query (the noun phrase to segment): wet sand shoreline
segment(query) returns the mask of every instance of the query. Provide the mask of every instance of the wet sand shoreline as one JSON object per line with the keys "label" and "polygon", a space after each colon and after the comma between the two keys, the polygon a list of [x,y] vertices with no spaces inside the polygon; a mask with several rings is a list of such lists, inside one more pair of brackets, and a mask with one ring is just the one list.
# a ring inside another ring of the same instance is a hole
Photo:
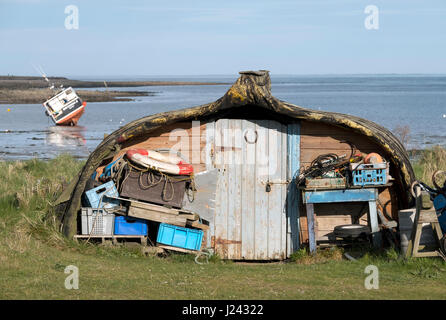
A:
{"label": "wet sand shoreline", "polygon": [[[91,102],[126,101],[134,100],[130,97],[141,96],[150,96],[156,94],[153,92],[143,91],[139,91],[87,90],[79,90],[79,88],[101,88],[126,87],[159,86],[173,86],[196,85],[220,85],[224,83],[210,82],[163,81],[112,81],[104,83],[103,81],[88,81],[74,80],[61,77],[49,77],[49,81],[54,84],[57,89],[62,85],[65,87],[73,87],[81,98],[86,101]],[[0,76],[0,104],[27,104],[42,103],[54,94],[52,90],[48,89],[48,83],[41,77],[15,76]]]}

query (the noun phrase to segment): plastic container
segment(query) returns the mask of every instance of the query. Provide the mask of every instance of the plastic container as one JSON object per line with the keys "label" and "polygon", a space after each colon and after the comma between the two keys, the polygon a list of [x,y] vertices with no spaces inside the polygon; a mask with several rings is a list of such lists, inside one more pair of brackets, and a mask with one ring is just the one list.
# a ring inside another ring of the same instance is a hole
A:
{"label": "plastic container", "polygon": [[181,227],[163,223],[161,223],[159,227],[157,239],[157,243],[164,244],[170,246],[182,248],[190,250],[195,250],[197,251],[201,249],[202,240],[203,236],[203,231],[195,229]]}
{"label": "plastic container", "polygon": [[82,208],[81,213],[81,229],[83,235],[112,235],[115,216],[114,214],[108,213],[103,209],[86,208]]}
{"label": "plastic container", "polygon": [[[112,180],[106,183],[85,192],[86,199],[89,206],[93,208],[111,208],[120,205],[120,201],[116,199],[111,199],[106,196],[113,197],[119,197],[119,194]],[[102,197],[102,202],[101,200]]]}
{"label": "plastic container", "polygon": [[376,164],[351,164],[350,168],[352,172],[352,182],[354,186],[377,185],[382,185],[387,183],[387,163],[380,163]]}
{"label": "plastic container", "polygon": [[147,224],[145,220],[122,216],[115,216],[114,233],[116,235],[135,235],[148,236],[148,228]]}

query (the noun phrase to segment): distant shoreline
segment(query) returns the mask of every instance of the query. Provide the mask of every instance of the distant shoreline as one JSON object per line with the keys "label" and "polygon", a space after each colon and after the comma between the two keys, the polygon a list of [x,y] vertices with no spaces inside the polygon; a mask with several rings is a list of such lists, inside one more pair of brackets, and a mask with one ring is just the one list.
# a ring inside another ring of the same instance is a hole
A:
{"label": "distant shoreline", "polygon": [[[78,88],[96,88],[131,87],[154,86],[174,86],[197,85],[221,85],[226,83],[212,82],[164,81],[112,81],[106,82],[102,81],[88,81],[74,80],[62,77],[48,77],[49,81],[57,88],[61,86],[65,87],[73,87],[81,98],[88,102],[130,101],[134,100],[130,97],[141,96],[151,96],[155,94],[154,92],[142,91],[118,91],[106,90],[102,91],[82,90]],[[42,77],[22,76],[0,76],[0,104],[29,104],[42,103],[55,93],[48,88],[48,84]]]}

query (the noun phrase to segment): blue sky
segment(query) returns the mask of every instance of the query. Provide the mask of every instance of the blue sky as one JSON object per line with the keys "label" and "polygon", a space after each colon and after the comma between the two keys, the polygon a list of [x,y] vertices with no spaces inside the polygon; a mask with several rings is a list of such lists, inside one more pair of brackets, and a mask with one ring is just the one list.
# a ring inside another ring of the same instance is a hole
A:
{"label": "blue sky", "polygon": [[[41,65],[48,74],[69,76],[82,75],[92,76],[99,75],[171,75],[234,74],[245,69],[266,69],[275,74],[346,74],[369,73],[446,73],[446,0],[317,0],[195,1],[154,1],[22,0],[0,0],[0,74],[38,75],[32,65]],[[363,24],[367,15],[363,12],[367,5],[376,5],[379,10],[379,30],[367,30]],[[79,10],[79,30],[66,30],[64,22],[67,15],[64,11],[67,5],[76,5]]]}

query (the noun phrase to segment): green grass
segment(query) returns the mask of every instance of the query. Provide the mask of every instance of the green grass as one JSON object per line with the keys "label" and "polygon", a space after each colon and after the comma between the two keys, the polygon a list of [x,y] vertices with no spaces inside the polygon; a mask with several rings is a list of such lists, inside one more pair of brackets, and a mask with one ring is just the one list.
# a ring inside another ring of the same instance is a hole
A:
{"label": "green grass", "polygon": [[[446,264],[440,259],[427,259],[401,260],[394,249],[376,253],[365,248],[347,251],[358,260],[352,262],[344,258],[344,250],[338,248],[320,251],[315,257],[303,250],[296,252],[289,261],[280,263],[239,263],[221,260],[215,255],[209,264],[201,265],[194,263],[194,256],[175,254],[166,257],[144,256],[138,248],[127,246],[98,245],[79,243],[63,238],[55,227],[51,206],[63,187],[82,168],[82,163],[66,156],[50,161],[0,162],[0,299],[7,299],[421,299],[435,299],[446,297]],[[366,275],[363,270],[371,263],[379,268],[379,290],[368,290],[363,286]],[[64,271],[69,264],[79,267],[79,290],[67,290],[64,286],[66,275]]]}

